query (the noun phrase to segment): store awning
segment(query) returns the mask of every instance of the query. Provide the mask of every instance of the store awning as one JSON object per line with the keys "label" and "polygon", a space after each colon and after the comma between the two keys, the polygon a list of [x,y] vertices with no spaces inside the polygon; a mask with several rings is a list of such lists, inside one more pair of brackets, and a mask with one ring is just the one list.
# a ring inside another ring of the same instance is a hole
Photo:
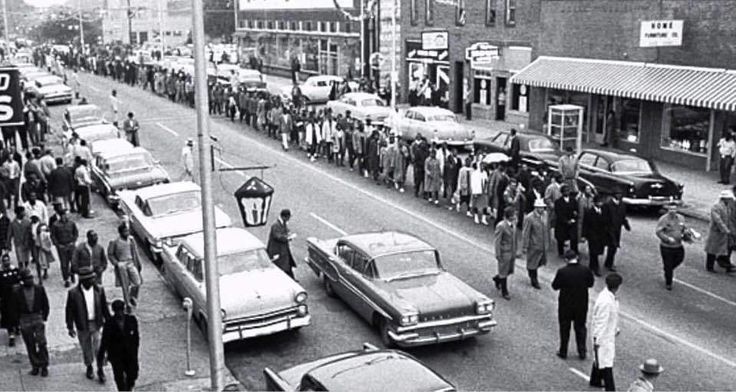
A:
{"label": "store awning", "polygon": [[602,95],[606,95],[729,111],[736,111],[736,71],[722,69],[690,67],[645,63],[541,56],[510,79],[512,83],[530,86],[574,91]]}

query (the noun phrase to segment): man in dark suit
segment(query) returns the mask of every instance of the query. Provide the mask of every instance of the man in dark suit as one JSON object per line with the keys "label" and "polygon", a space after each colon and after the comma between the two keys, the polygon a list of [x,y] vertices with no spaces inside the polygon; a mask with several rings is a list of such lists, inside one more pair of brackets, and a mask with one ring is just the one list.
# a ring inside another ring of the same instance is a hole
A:
{"label": "man in dark suit", "polygon": [[623,192],[620,188],[615,190],[614,197],[603,206],[603,212],[608,224],[608,241],[606,245],[607,249],[605,262],[605,266],[610,272],[615,272],[614,260],[617,250],[620,246],[622,227],[629,231],[631,230],[627,217],[626,207],[622,201],[623,196]]}
{"label": "man in dark suit", "polygon": [[289,242],[295,238],[297,234],[290,233],[287,224],[291,216],[290,210],[285,209],[280,212],[280,217],[271,227],[267,247],[267,251],[274,264],[284,271],[288,275],[296,280],[292,269],[297,268],[290,249]]}
{"label": "man in dark suit", "polygon": [[113,369],[115,383],[119,391],[128,391],[132,390],[137,379],[139,370],[138,353],[140,338],[137,319],[132,314],[125,314],[125,302],[118,299],[112,302],[113,317],[107,319],[104,326],[99,350],[97,354],[98,374],[104,374],[103,368],[99,365],[104,364],[105,354]]}
{"label": "man in dark suit", "polygon": [[585,211],[583,222],[583,237],[587,238],[589,253],[589,267],[596,276],[601,276],[599,265],[599,256],[602,255],[608,241],[609,223],[602,209],[603,201],[601,195],[596,195],[593,200],[593,207]]}
{"label": "man in dark suit", "polygon": [[554,203],[555,221],[555,235],[559,256],[563,256],[565,242],[570,241],[570,249],[578,253],[578,235],[577,231],[578,207],[578,201],[570,195],[571,191],[569,186],[566,184],[561,187],[562,197],[558,198]]}
{"label": "man in dark suit", "polygon": [[568,264],[558,270],[552,283],[552,289],[560,291],[558,306],[558,319],[560,330],[560,348],[557,354],[560,358],[566,359],[571,323],[574,326],[579,357],[584,360],[586,356],[586,322],[588,307],[588,291],[594,284],[594,278],[589,268],[579,264],[577,254],[571,250],[567,250],[564,256]]}
{"label": "man in dark suit", "polygon": [[[94,270],[90,267],[84,267],[79,269],[79,285],[69,290],[66,305],[66,322],[69,336],[73,338],[78,337],[79,342],[82,349],[84,362],[86,366],[86,375],[88,379],[94,379],[94,374],[92,364],[95,358],[95,353],[99,350],[101,335],[101,330],[106,320],[110,318],[104,288],[96,284],[97,276]],[[104,373],[98,371],[99,383],[105,383]],[[98,362],[98,369],[102,367],[102,363]]]}
{"label": "man in dark suit", "polygon": [[510,164],[513,170],[518,170],[519,165],[521,161],[520,150],[520,142],[517,133],[517,129],[510,129],[510,137],[508,141],[509,148],[508,150],[508,154],[510,157]]}
{"label": "man in dark suit", "polygon": [[12,304],[14,314],[18,315],[20,330],[32,368],[30,374],[35,376],[40,373],[41,377],[47,377],[49,360],[45,330],[45,326],[49,313],[49,303],[44,287],[34,283],[34,278],[31,271],[25,267],[20,273],[22,286],[16,288],[13,293]]}

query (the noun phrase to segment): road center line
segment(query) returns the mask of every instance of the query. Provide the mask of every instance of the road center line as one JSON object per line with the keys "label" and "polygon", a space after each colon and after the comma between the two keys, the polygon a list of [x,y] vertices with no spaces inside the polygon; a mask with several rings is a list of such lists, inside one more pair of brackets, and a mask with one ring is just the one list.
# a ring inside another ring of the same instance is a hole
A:
{"label": "road center line", "polygon": [[328,227],[344,236],[348,234],[348,233],[337,226],[331,223],[325,219],[319,216],[314,213],[310,213],[310,216],[322,223]]}
{"label": "road center line", "polygon": [[[283,154],[282,151],[265,144],[258,140],[245,136],[253,145],[259,147],[264,150],[267,150],[283,159],[290,161],[302,167],[306,168],[353,190],[425,223],[462,241],[476,248],[488,253],[495,254],[494,250],[489,247],[481,245],[477,242],[470,239],[466,236],[448,228],[389,200],[359,187],[328,172],[319,167],[304,162],[290,155]],[[620,314],[625,317],[636,322],[647,329],[666,336],[688,347],[726,364],[731,367],[736,368],[736,362],[730,360],[688,341],[666,332],[659,328],[640,319],[625,311],[620,310]],[[548,282],[552,281],[552,272],[540,271],[540,278]],[[523,266],[522,260],[517,260],[516,266]],[[222,124],[214,123],[218,126],[223,126]]]}
{"label": "road center line", "polygon": [[156,125],[165,131],[177,137],[179,136],[179,133],[164,125],[159,122],[157,122]]}
{"label": "road center line", "polygon": [[591,381],[590,380],[589,376],[584,373],[576,368],[570,367],[568,370],[572,372],[574,374],[582,378],[587,381]]}
{"label": "road center line", "polygon": [[676,282],[692,289],[706,295],[730,305],[736,307],[736,302],[732,301],[703,289],[691,284],[678,279],[674,279]]}

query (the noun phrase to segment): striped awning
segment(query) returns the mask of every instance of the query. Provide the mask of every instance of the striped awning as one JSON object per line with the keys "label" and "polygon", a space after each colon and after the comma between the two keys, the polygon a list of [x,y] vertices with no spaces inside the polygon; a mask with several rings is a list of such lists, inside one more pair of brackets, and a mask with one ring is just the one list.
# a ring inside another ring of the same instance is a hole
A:
{"label": "striped awning", "polygon": [[512,83],[530,86],[574,91],[601,95],[605,95],[730,111],[736,111],[736,71],[721,69],[688,67],[646,63],[541,56],[510,79]]}

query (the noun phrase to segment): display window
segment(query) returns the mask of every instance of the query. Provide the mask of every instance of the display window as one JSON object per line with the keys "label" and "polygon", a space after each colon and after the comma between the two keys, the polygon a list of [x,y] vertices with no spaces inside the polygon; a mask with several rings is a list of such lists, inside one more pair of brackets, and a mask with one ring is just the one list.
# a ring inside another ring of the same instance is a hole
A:
{"label": "display window", "polygon": [[491,98],[492,98],[491,88],[492,84],[492,77],[490,71],[480,70],[475,70],[473,81],[473,103],[485,106],[490,106],[492,102]]}
{"label": "display window", "polygon": [[640,143],[640,126],[641,104],[641,100],[623,99],[621,101],[620,116],[619,139],[631,143]]}
{"label": "display window", "polygon": [[669,104],[665,104],[663,114],[662,141],[661,146],[663,148],[700,155],[706,155],[708,150],[708,137],[711,124],[711,109]]}
{"label": "display window", "polygon": [[512,103],[511,110],[522,112],[528,112],[528,94],[529,90],[528,86],[513,83],[512,86]]}

